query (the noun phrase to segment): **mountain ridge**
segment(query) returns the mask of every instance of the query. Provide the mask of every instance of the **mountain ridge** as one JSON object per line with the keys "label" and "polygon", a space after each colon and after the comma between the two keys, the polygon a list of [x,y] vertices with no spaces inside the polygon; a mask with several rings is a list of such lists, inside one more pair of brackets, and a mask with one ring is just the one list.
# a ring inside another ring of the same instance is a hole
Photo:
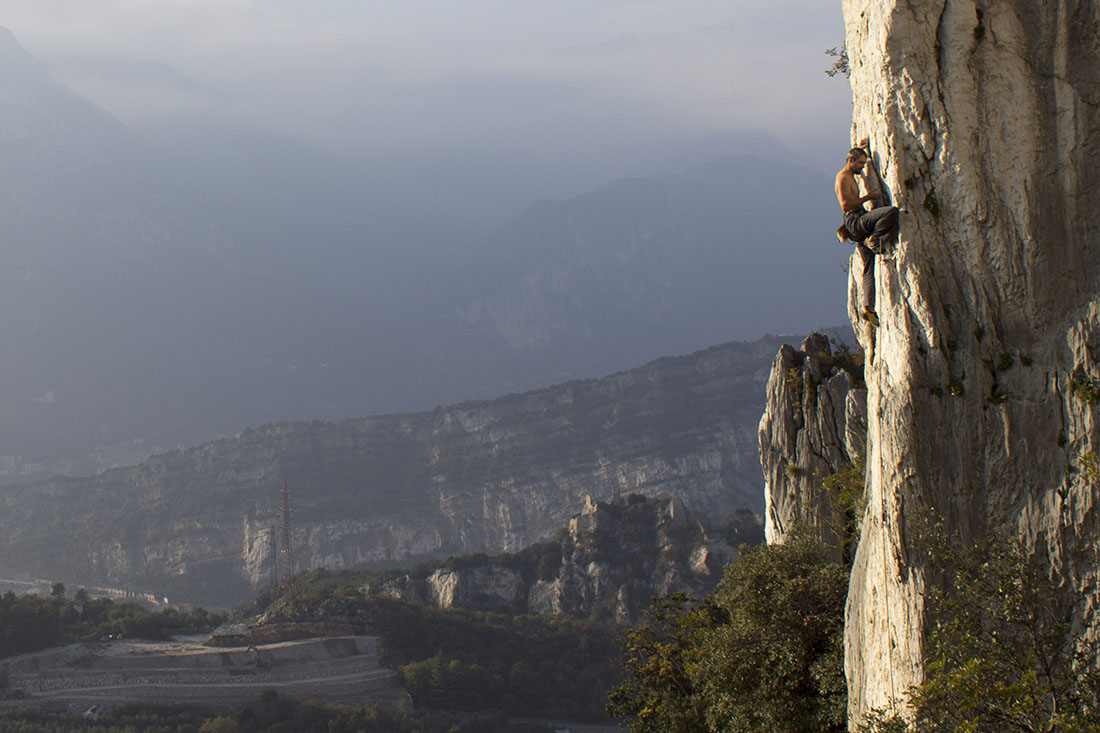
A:
{"label": "mountain ridge", "polygon": [[[295,519],[294,540],[300,569],[387,565],[446,555],[517,550],[551,534],[582,508],[588,496],[600,500],[630,493],[677,498],[690,510],[723,517],[743,508],[760,514],[763,495],[756,433],[771,356],[784,338],[772,337],[753,342],[724,344],[685,356],[666,358],[600,379],[581,380],[488,401],[470,401],[426,411],[325,422],[273,423],[191,449],[158,454],[138,466],[114,469],[93,477],[63,479],[0,488],[0,573],[5,577],[48,577],[79,584],[132,588],[217,604],[241,600],[270,579],[281,481],[291,486]],[[63,552],[63,546],[84,548],[80,553]]]}

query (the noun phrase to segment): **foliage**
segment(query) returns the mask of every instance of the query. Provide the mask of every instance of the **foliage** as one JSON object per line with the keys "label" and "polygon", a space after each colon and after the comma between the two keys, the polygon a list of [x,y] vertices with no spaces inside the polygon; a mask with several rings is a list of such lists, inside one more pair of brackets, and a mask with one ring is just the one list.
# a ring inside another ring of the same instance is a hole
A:
{"label": "foliage", "polygon": [[1092,482],[1100,481],[1100,459],[1095,450],[1091,450],[1083,452],[1079,455],[1079,462],[1082,469]]}
{"label": "foliage", "polygon": [[[933,537],[930,560],[945,573],[926,593],[928,624],[925,652],[925,681],[908,692],[915,716],[911,729],[918,731],[1036,731],[1100,731],[1100,673],[1095,666],[1100,648],[1095,641],[1086,641],[1073,625],[1074,607],[1085,599],[1054,582],[1043,559],[1030,555],[1018,539],[992,534],[967,547],[945,540],[942,533]],[[881,731],[897,729],[901,721],[879,714],[862,729]]]}
{"label": "foliage", "polygon": [[93,726],[79,714],[26,708],[17,710],[0,711],[0,730],[13,733],[64,733],[91,730],[107,733],[210,733],[361,733],[549,733],[549,727],[536,723],[509,721],[503,713],[458,714],[435,711],[395,709],[374,705],[325,705],[281,697],[273,690],[266,690],[257,701],[239,714],[210,716],[187,708],[129,707],[104,712]]}
{"label": "foliage", "polygon": [[835,77],[842,74],[846,78],[850,77],[850,70],[848,53],[845,45],[838,47],[834,47],[826,50],[825,54],[836,59],[831,67],[825,70],[825,74],[830,77]]}
{"label": "foliage", "polygon": [[[923,203],[924,208],[931,214],[934,219],[939,217],[940,210],[938,200],[936,197],[934,189],[930,189],[926,194]],[[980,327],[974,332],[978,341],[981,341],[982,336],[979,332],[982,328]]]}
{"label": "foliage", "polygon": [[647,617],[628,634],[623,662],[626,680],[610,694],[608,712],[627,721],[634,732],[723,730],[782,732],[844,730],[846,722],[846,686],[843,673],[843,616],[847,585],[847,568],[827,559],[825,547],[800,532],[784,544],[744,549],[740,558],[728,566],[719,587],[695,607],[683,595],[658,599]]}
{"label": "foliage", "polygon": [[115,603],[108,599],[92,599],[84,602],[82,613],[62,597],[52,593],[48,599],[34,595],[17,595],[9,591],[0,597],[0,658],[39,650],[66,643],[95,640],[109,634],[130,638],[163,639],[175,634],[209,631],[224,620],[224,616],[210,613],[199,607],[184,613],[171,609],[155,612],[133,603]]}
{"label": "foliage", "polygon": [[706,610],[696,607],[691,599],[681,592],[656,598],[644,618],[627,632],[621,665],[626,673],[623,683],[609,692],[607,710],[612,716],[628,719],[632,731],[652,733],[705,731],[704,700],[696,691],[689,668],[699,653],[699,636],[706,621]]}
{"label": "foliage", "polygon": [[852,379],[853,386],[860,389],[865,388],[865,356],[862,350],[852,351],[848,344],[841,342],[834,342],[835,351],[830,355],[819,355],[822,364],[831,367],[838,367],[847,372]]}
{"label": "foliage", "polygon": [[615,639],[620,627],[608,621],[539,616],[517,616],[419,606],[389,599],[374,598],[364,601],[370,606],[374,629],[381,637],[381,651],[388,662],[399,667],[406,687],[417,706],[456,710],[500,709],[514,715],[603,720],[606,691],[619,680],[613,663],[617,650]]}
{"label": "foliage", "polygon": [[[370,632],[378,635],[383,663],[399,670],[416,706],[466,711],[496,709],[513,715],[605,720],[606,691],[620,680],[614,665],[617,648],[615,639],[622,626],[612,621],[561,616],[512,615],[461,609],[421,606],[389,598],[351,593],[338,598],[345,612],[365,620]],[[284,619],[308,618],[315,604],[334,598],[312,585],[299,586],[295,580],[279,603]]]}
{"label": "foliage", "polygon": [[[833,340],[835,351],[831,353],[826,351],[809,354],[804,351],[794,351],[794,357],[799,365],[807,356],[812,355],[822,367],[823,374],[832,376],[842,370],[848,373],[855,388],[865,388],[864,367],[864,355],[862,351],[852,351],[848,344]],[[817,400],[818,382],[809,374],[804,374],[801,365],[788,368],[785,377],[785,383],[794,400],[802,403],[805,409],[812,409]]]}
{"label": "foliage", "polygon": [[37,707],[0,710],[0,729],[8,733],[64,733],[93,730],[99,733],[177,733],[201,731],[224,731],[232,729],[217,727],[207,728],[203,722],[204,714],[196,710],[179,707],[161,707],[128,705],[102,712],[98,722],[92,723],[78,713],[62,710]]}
{"label": "foliage", "polygon": [[1085,374],[1079,374],[1073,378],[1071,383],[1073,392],[1076,397],[1082,401],[1089,404],[1096,404],[1100,399],[1100,384],[1089,375]]}
{"label": "foliage", "polygon": [[785,380],[788,390],[797,396],[797,400],[801,401],[804,384],[802,371],[800,367],[796,366],[788,369]]}
{"label": "foliage", "polygon": [[864,454],[856,454],[850,468],[827,476],[822,479],[821,488],[829,494],[844,524],[834,529],[839,539],[846,558],[851,559],[860,535],[860,525],[868,502],[865,491],[866,459]]}

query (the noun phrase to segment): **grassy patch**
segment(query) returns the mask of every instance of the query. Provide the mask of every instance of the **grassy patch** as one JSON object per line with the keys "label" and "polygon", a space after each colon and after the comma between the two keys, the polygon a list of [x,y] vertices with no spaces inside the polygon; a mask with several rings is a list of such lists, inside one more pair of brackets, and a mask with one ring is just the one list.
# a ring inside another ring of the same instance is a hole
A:
{"label": "grassy patch", "polygon": [[1074,395],[1080,400],[1089,404],[1094,404],[1100,400],[1100,386],[1090,375],[1082,374],[1072,380],[1072,390]]}

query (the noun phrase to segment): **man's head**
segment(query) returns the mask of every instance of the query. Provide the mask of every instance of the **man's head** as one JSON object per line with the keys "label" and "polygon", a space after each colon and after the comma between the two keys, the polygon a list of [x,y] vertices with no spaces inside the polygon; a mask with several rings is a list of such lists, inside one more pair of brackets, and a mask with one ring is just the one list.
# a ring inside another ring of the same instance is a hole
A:
{"label": "man's head", "polygon": [[847,157],[847,166],[850,171],[854,173],[862,172],[868,159],[867,151],[857,147],[850,150]]}

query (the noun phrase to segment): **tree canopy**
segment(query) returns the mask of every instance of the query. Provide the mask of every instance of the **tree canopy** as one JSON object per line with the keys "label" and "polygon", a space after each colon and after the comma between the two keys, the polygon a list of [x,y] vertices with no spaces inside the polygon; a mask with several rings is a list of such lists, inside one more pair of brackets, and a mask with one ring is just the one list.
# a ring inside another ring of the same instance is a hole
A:
{"label": "tree canopy", "polygon": [[1100,645],[1086,638],[1074,614],[1087,602],[1083,595],[1056,579],[1044,554],[1029,551],[1015,536],[990,533],[969,544],[950,540],[939,526],[925,532],[929,545],[928,564],[941,574],[930,581],[925,600],[928,623],[924,656],[925,682],[907,691],[914,718],[909,724],[876,711],[862,727],[867,731],[1018,731],[1022,733],[1100,731]]}
{"label": "tree canopy", "polygon": [[742,557],[728,566],[718,588],[696,605],[682,594],[656,599],[647,617],[628,632],[623,663],[626,680],[609,695],[608,712],[627,721],[633,731],[756,731],[772,733],[845,730],[847,698],[843,667],[843,621],[848,572],[846,566],[829,560],[825,548],[810,536],[799,534],[784,544],[742,549]]}

